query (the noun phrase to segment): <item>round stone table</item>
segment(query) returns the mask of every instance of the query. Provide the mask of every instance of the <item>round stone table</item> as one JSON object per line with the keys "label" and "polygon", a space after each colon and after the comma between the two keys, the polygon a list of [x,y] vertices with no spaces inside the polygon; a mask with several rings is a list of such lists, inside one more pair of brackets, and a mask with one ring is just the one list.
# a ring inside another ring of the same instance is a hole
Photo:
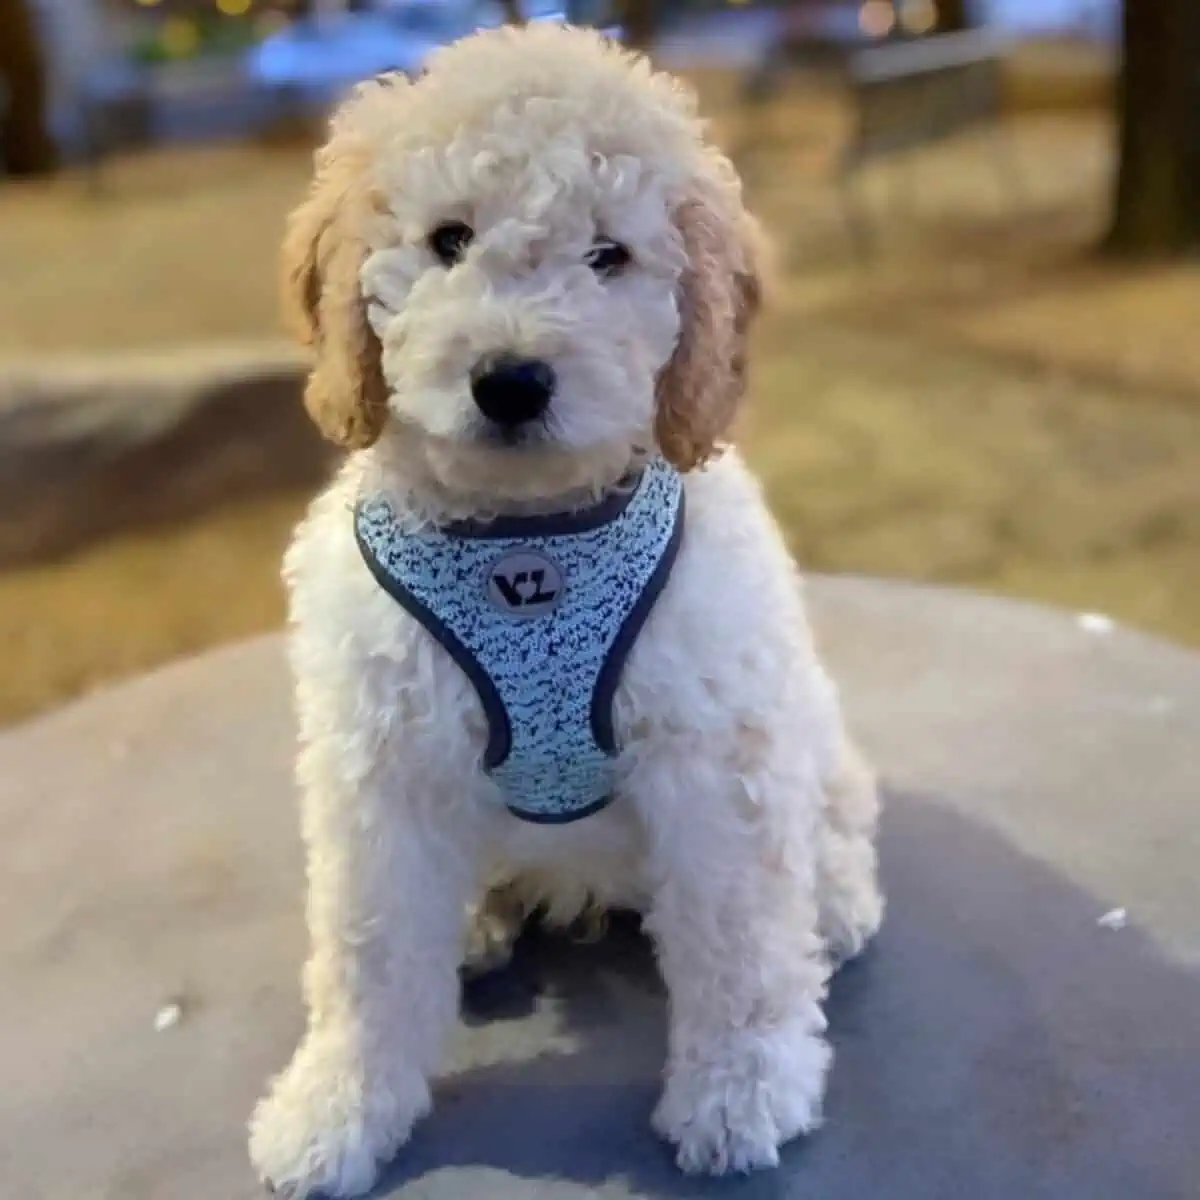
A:
{"label": "round stone table", "polygon": [[[829,1008],[836,1057],[823,1130],[788,1151],[779,1172],[716,1184],[682,1178],[646,1126],[664,1051],[664,1000],[646,945],[627,927],[591,949],[529,939],[511,971],[470,992],[433,1115],[383,1180],[378,1196],[428,1200],[726,1197],[789,1200],[1191,1200],[1200,1195],[1200,658],[1105,623],[972,596],[844,579],[812,584],[816,621],[858,732],[889,785],[881,848],[890,915],[874,951],[835,980]],[[243,1123],[267,1076],[283,1064],[301,1029],[302,874],[290,777],[291,721],[279,641],[270,638],[224,650],[100,694],[0,737],[0,949],[0,1192],[14,1200],[244,1200],[262,1195],[246,1163]]]}

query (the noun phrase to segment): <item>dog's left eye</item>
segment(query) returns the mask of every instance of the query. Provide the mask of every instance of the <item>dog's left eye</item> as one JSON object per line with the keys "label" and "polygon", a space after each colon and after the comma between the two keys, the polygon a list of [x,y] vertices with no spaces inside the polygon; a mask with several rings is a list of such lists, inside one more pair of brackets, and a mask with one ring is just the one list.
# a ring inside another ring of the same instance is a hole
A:
{"label": "dog's left eye", "polygon": [[438,259],[445,265],[449,266],[460,261],[474,237],[473,229],[461,222],[453,221],[444,223],[433,230],[428,239],[430,248]]}
{"label": "dog's left eye", "polygon": [[593,245],[585,257],[586,264],[599,276],[608,277],[618,274],[631,262],[632,256],[628,248],[616,242],[603,238]]}

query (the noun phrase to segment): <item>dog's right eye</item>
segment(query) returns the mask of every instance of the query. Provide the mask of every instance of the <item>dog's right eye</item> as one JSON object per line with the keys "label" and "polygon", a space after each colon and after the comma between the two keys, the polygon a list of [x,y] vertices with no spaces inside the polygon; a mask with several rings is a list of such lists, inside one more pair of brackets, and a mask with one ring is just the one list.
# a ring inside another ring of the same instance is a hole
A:
{"label": "dog's right eye", "polygon": [[474,236],[473,229],[461,222],[446,222],[433,230],[428,239],[429,247],[442,264],[449,266],[461,261]]}

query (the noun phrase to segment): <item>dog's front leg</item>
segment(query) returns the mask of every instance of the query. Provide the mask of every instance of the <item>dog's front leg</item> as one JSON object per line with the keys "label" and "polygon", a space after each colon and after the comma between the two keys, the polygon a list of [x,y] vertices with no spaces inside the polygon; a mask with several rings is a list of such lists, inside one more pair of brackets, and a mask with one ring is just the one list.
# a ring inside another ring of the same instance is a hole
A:
{"label": "dog's front leg", "polygon": [[652,902],[647,924],[656,944],[669,995],[669,1052],[663,1097],[653,1117],[656,1130],[676,1146],[682,1170],[717,1174],[776,1166],[781,1145],[818,1124],[829,1055],[821,1006],[828,972],[822,953],[814,891],[816,818],[820,806],[818,781],[799,752],[769,751],[752,766],[739,765],[738,746],[688,745],[683,737],[643,760],[631,788],[649,835]]}
{"label": "dog's front leg", "polygon": [[251,1157],[261,1177],[283,1196],[304,1197],[315,1191],[338,1197],[357,1196],[372,1187],[380,1167],[406,1140],[415,1122],[430,1109],[429,1079],[457,1010],[464,913],[474,880],[466,819],[456,829],[445,829],[446,811],[428,791],[434,782],[413,777],[397,747],[387,746],[359,771],[353,765],[349,738],[326,735],[307,746],[300,763],[309,882],[308,919],[312,949],[303,975],[309,1025],[292,1061],[257,1108],[251,1123]]}

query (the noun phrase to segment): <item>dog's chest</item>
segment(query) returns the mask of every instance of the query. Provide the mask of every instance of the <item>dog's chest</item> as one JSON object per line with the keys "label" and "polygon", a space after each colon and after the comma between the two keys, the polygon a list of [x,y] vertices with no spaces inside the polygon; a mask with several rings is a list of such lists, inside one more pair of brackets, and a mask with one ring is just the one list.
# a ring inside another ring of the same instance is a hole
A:
{"label": "dog's chest", "polygon": [[462,525],[413,533],[401,531],[385,498],[366,498],[355,512],[359,549],[380,586],[434,637],[474,687],[488,723],[483,767],[499,785],[509,809],[529,822],[565,824],[597,812],[612,798],[617,744],[611,709],[625,662],[670,573],[683,530],[683,489],[677,472],[659,462],[595,509],[558,516],[501,520],[485,526]]}

